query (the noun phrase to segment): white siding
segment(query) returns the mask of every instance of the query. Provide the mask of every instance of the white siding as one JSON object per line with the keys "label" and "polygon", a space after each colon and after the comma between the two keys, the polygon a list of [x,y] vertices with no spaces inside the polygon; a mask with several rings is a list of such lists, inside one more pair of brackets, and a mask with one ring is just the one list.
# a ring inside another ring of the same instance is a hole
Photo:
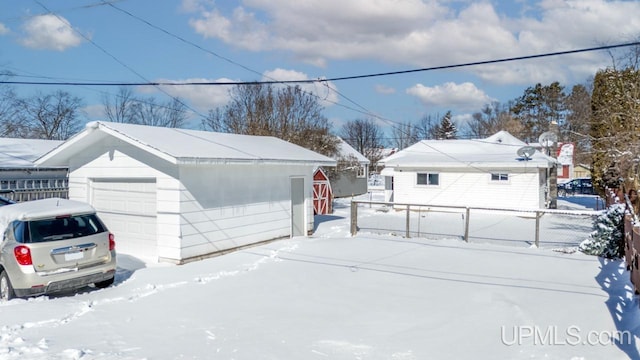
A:
{"label": "white siding", "polygon": [[193,166],[182,166],[180,173],[183,187],[181,193],[181,212],[182,258],[186,258],[235,248],[257,242],[290,236],[291,232],[290,176],[300,176],[305,178],[305,217],[307,221],[307,231],[313,229],[313,218],[311,194],[311,177],[313,169],[308,166],[246,165],[218,165],[205,167]]}
{"label": "white siding", "polygon": [[[406,170],[394,172],[394,202],[399,203],[419,203],[423,204],[480,207],[540,208],[540,180],[538,170],[533,168],[527,173],[518,173],[513,170],[498,170],[494,172],[509,173],[509,180],[505,182],[499,182],[491,181],[491,171],[483,172],[443,172],[434,169],[430,170]],[[439,185],[435,186],[425,185],[417,185],[417,172],[424,173],[439,173]]]}
{"label": "white siding", "polygon": [[[156,226],[157,258],[161,261],[178,262],[185,259],[209,254],[272,239],[290,236],[291,226],[290,177],[295,176],[305,178],[305,205],[306,233],[313,231],[312,177],[313,169],[311,165],[185,165],[178,167],[137,148],[113,138],[108,138],[95,144],[80,156],[74,157],[69,171],[70,198],[91,203],[91,182],[95,180],[136,178],[155,179],[156,193]],[[118,246],[122,250],[127,251],[127,246]],[[146,254],[131,254],[142,258]]]}
{"label": "white siding", "polygon": [[[152,256],[156,257],[180,260],[180,235],[178,207],[179,182],[168,174],[177,173],[176,167],[130,145],[112,138],[95,144],[81,155],[73,157],[69,170],[69,198],[90,203],[95,206],[94,201],[91,197],[91,185],[93,181],[134,178],[141,179],[154,179],[156,189],[155,220],[156,250]],[[141,253],[137,247],[127,243],[126,237],[119,236],[116,229],[128,225],[118,224],[113,224],[116,241],[116,248],[118,252],[144,258],[150,254]],[[171,193],[173,186],[176,200],[172,201],[167,193]],[[153,164],[155,168],[148,165]]]}

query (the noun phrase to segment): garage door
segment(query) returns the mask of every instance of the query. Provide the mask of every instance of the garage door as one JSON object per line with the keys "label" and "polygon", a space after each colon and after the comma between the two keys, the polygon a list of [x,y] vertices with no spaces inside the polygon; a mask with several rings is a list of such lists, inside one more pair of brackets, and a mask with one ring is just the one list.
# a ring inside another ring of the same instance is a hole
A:
{"label": "garage door", "polygon": [[157,222],[156,205],[156,184],[155,179],[94,179],[91,183],[91,203],[96,209],[100,217],[111,232],[115,235],[117,251],[146,259],[157,259],[157,249],[156,226]]}

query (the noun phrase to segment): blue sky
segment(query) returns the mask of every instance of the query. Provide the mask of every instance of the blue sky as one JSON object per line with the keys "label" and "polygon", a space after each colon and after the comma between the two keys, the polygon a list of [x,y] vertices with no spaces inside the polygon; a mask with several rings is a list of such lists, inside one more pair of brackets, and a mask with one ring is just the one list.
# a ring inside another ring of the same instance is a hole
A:
{"label": "blue sky", "polygon": [[[68,1],[38,0],[0,0],[0,71],[9,71],[14,75],[3,79],[13,81],[100,82],[195,81],[200,82],[319,79],[398,71],[588,48],[634,41],[640,34],[640,1],[571,0],[515,1],[415,0],[255,0],[233,1],[195,0],[76,0]],[[506,102],[521,96],[526,87],[558,81],[569,90],[573,85],[586,82],[598,70],[611,65],[611,58],[605,50],[557,57],[335,82],[328,88],[321,83],[304,86],[319,96],[336,131],[347,121],[374,116],[384,129],[399,123],[415,122],[425,115],[441,115],[450,109],[459,125],[491,101]],[[133,87],[138,96],[157,98],[158,102],[168,102],[168,94],[185,100],[194,113],[190,127],[197,128],[199,115],[226,103],[228,86],[173,86],[160,88]],[[118,87],[85,86],[13,85],[22,96],[61,89],[83,99],[88,120],[103,119],[103,97],[118,93]]]}

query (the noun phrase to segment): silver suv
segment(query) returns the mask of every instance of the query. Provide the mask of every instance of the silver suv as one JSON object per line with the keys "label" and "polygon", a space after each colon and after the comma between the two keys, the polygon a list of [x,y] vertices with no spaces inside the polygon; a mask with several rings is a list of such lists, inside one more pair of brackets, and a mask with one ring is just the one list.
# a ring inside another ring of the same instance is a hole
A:
{"label": "silver suv", "polygon": [[0,243],[0,300],[6,301],[14,297],[25,297],[74,290],[93,284],[98,288],[109,287],[114,281],[116,266],[115,239],[98,217],[93,207],[88,204],[70,200],[53,198],[0,206],[0,234],[3,234]]}

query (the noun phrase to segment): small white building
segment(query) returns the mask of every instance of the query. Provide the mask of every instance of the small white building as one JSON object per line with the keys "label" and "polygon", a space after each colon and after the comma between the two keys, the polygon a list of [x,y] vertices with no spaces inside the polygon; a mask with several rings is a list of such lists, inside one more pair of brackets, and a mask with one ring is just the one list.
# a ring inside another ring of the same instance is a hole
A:
{"label": "small white building", "polygon": [[[555,159],[536,150],[507,132],[501,131],[486,139],[466,140],[423,140],[380,161],[386,167],[381,171],[385,179],[385,200],[400,203],[453,206],[538,209],[545,207],[548,178],[556,163]],[[530,156],[524,158],[518,150],[525,147],[531,152]]]}
{"label": "small white building", "polygon": [[274,137],[252,136],[104,122],[92,122],[82,131],[36,161],[37,166],[69,166],[69,198],[90,203],[116,237],[118,251],[151,261],[165,261],[179,263],[265,241],[290,236],[305,236],[313,230],[312,175],[317,166],[335,166],[335,160]]}
{"label": "small white building", "polygon": [[9,198],[16,201],[24,201],[52,197],[67,197],[67,166],[43,167],[35,167],[34,161],[41,156],[61,144],[63,141],[38,139],[6,138],[0,138],[0,193]]}

